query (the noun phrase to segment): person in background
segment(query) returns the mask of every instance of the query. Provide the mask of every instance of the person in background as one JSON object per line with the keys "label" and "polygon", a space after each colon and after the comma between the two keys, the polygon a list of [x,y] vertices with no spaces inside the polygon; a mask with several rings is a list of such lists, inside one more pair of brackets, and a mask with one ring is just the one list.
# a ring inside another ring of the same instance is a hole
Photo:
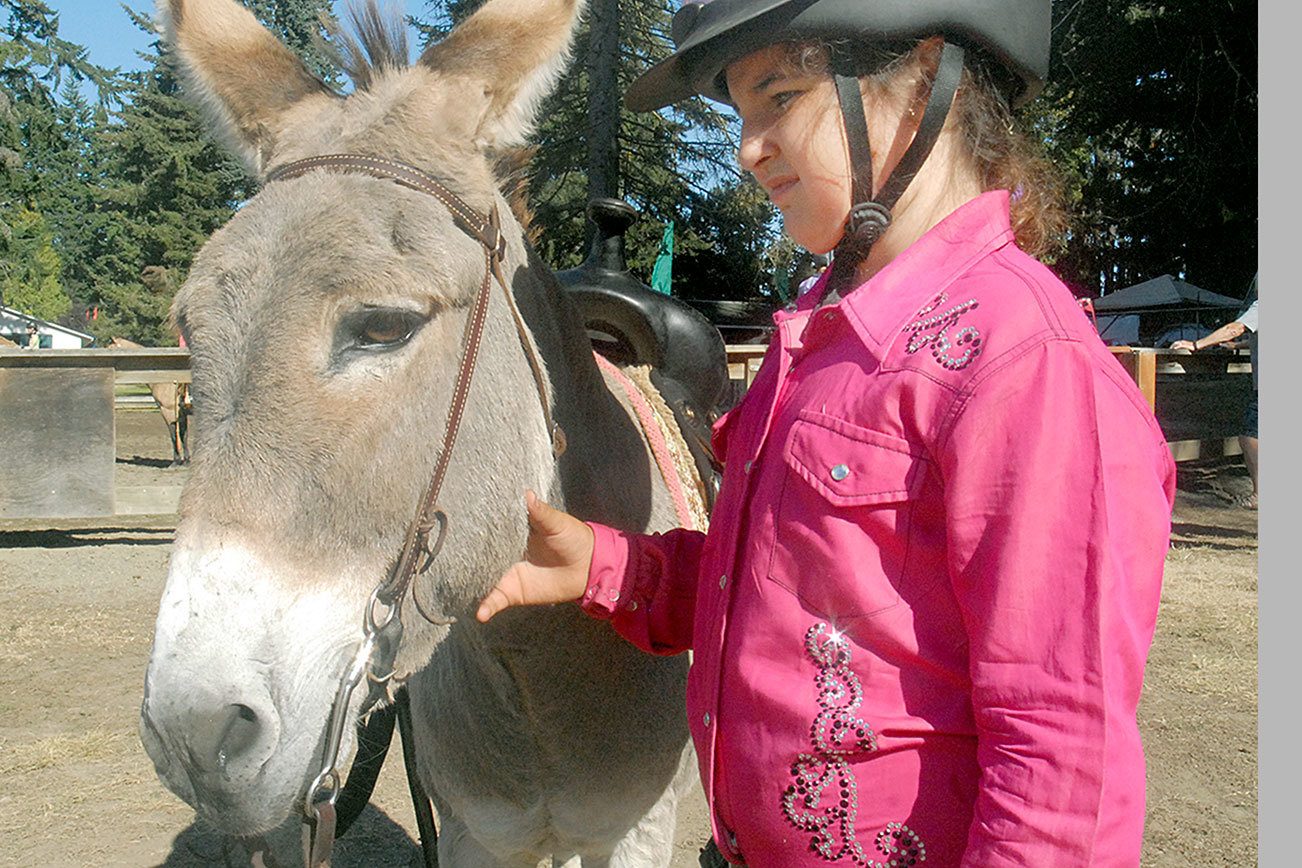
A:
{"label": "person in background", "polygon": [[1035,257],[1051,249],[1064,224],[1055,173],[1016,130],[1012,110],[1042,87],[1049,58],[1050,0],[715,0],[684,5],[672,23],[677,50],[631,86],[627,105],[652,110],[701,94],[733,104],[742,122],[738,160],[782,211],[786,233],[813,254],[835,251],[827,276],[773,319],[777,329],[746,396],[714,426],[713,445],[725,474],[707,533],[680,529],[646,536],[581,521],[525,493],[530,529],[525,558],[507,571],[479,606],[481,622],[510,605],[574,602],[650,654],[693,653],[685,702],[713,831],[701,864],[786,868],[922,865],[926,868],[1139,865],[1145,809],[1145,766],[1136,713],[1156,619],[1175,488],[1174,462],[1146,401],[1109,352],[1065,285]]}
{"label": "person in background", "polygon": [[40,336],[36,324],[29,324],[27,328],[27,337],[25,347],[29,349],[36,349],[40,347]]}
{"label": "person in background", "polygon": [[1224,345],[1235,341],[1247,333],[1249,342],[1253,384],[1252,398],[1246,411],[1238,440],[1252,484],[1252,493],[1236,501],[1240,507],[1257,510],[1259,502],[1258,464],[1259,460],[1258,408],[1259,384],[1258,321],[1258,300],[1256,296],[1256,279],[1250,292],[1251,303],[1236,319],[1222,326],[1206,336],[1194,341],[1179,340],[1172,343],[1171,349],[1195,352],[1211,347]]}
{"label": "person in background", "polygon": [[797,298],[802,296],[813,288],[826,271],[830,262],[830,257],[826,254],[813,254],[811,258],[814,272],[799,283],[797,290]]}

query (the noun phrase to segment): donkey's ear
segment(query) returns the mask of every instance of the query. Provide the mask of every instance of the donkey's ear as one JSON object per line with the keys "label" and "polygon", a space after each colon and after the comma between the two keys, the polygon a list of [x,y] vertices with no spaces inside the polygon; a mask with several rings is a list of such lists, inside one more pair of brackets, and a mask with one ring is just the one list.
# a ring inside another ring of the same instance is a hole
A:
{"label": "donkey's ear", "polygon": [[202,106],[217,134],[231,146],[255,175],[260,175],[271,157],[290,110],[309,100],[332,100],[335,94],[306,68],[303,62],[258,22],[252,13],[234,0],[157,0],[157,11],[166,44],[173,50],[187,93]]}
{"label": "donkey's ear", "polygon": [[522,144],[533,129],[536,110],[555,85],[568,58],[573,31],[586,0],[489,0],[442,41],[427,48],[419,63],[439,73],[471,80],[484,88],[487,104],[477,137],[481,144],[500,147]]}

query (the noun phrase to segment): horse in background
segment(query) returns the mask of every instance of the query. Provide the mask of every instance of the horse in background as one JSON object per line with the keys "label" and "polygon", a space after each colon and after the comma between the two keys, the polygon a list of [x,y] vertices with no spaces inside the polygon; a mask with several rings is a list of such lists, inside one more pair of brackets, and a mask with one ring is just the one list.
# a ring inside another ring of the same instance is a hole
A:
{"label": "horse in background", "polygon": [[[187,465],[190,461],[189,438],[189,422],[192,411],[189,384],[178,382],[156,382],[146,384],[166,423],[173,452],[172,468]],[[106,347],[110,349],[144,349],[143,345],[120,337],[114,337]]]}

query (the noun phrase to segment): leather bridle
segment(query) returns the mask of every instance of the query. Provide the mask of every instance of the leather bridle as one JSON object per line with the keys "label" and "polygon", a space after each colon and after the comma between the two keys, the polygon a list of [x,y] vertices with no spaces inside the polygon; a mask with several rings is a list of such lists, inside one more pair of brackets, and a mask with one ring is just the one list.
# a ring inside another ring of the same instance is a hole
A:
{"label": "leather bridle", "polygon": [[[542,363],[502,269],[507,249],[496,203],[485,217],[436,179],[412,165],[383,158],[354,154],[332,154],[311,157],[281,165],[267,174],[264,184],[297,178],[316,171],[370,175],[433,196],[447,208],[458,228],[483,246],[486,267],[462,337],[461,358],[436,465],[408,527],[401,552],[386,578],[374,589],[364,612],[363,638],[338,688],[327,725],[321,769],[304,797],[304,856],[308,868],[316,868],[328,862],[335,838],[336,804],[340,792],[339,755],[352,694],[364,678],[369,682],[368,695],[362,706],[363,715],[391,690],[396,674],[394,666],[402,633],[401,608],[408,592],[421,615],[433,624],[451,624],[455,619],[437,615],[423,604],[414,589],[415,578],[428,572],[443,545],[449,520],[438,500],[459,430],[477,359],[494,279],[502,287],[535,382],[554,457],[559,457],[567,447],[564,432],[554,421]],[[429,858],[428,842],[421,841]]]}

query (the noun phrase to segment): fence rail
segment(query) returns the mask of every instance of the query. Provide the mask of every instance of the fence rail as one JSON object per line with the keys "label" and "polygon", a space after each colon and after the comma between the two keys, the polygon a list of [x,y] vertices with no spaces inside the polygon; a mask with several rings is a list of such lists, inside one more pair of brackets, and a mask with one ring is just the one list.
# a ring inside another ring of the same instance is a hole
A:
{"label": "fence rail", "polygon": [[[31,350],[0,348],[0,444],[4,444],[4,460],[0,462],[0,518],[75,518],[118,515],[126,507],[114,485],[116,438],[113,409],[120,403],[146,404],[147,399],[122,403],[114,392],[117,385],[162,382],[190,382],[189,350],[178,348]],[[1252,395],[1251,365],[1246,351],[1190,353],[1117,346],[1112,353],[1137,384],[1157,416],[1176,461],[1238,453],[1239,422]],[[751,386],[767,347],[763,344],[736,344],[726,347],[729,373],[738,394]]]}

